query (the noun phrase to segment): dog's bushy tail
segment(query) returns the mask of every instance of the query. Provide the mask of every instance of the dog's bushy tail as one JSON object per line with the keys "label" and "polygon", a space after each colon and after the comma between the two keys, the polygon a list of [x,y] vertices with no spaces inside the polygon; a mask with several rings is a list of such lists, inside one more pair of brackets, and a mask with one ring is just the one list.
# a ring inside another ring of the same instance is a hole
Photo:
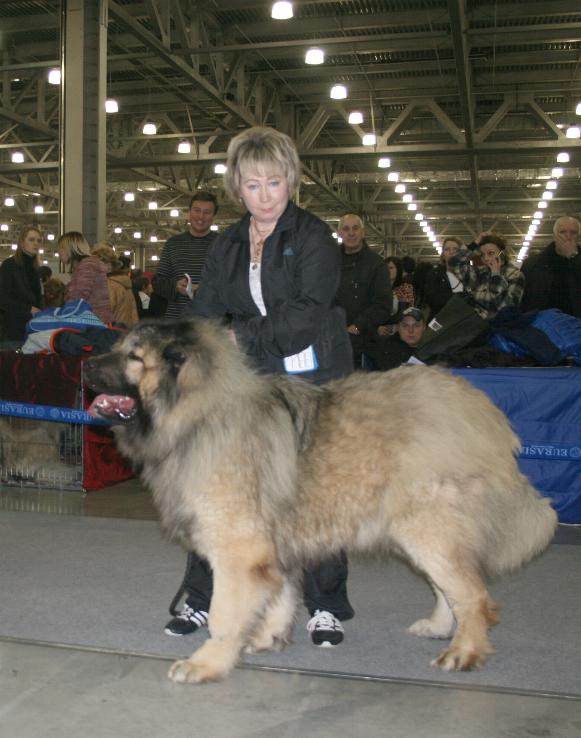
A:
{"label": "dog's bushy tail", "polygon": [[488,549],[486,564],[489,574],[501,574],[515,570],[544,551],[553,538],[557,524],[557,516],[550,503],[549,499],[541,496],[524,475],[520,474],[514,481],[514,486],[510,498],[515,507],[510,519],[510,530],[506,532],[503,543]]}

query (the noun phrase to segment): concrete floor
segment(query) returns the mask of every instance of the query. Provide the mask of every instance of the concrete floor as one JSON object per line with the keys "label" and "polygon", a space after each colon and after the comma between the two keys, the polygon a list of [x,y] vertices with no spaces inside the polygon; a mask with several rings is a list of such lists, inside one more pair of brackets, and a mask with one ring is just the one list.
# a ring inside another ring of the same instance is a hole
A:
{"label": "concrete floor", "polygon": [[[46,645],[0,640],[0,738],[130,738],[175,738],[193,735],[203,738],[351,738],[383,736],[387,738],[579,738],[581,734],[581,701],[543,696],[436,687],[398,682],[388,682],[240,668],[224,683],[199,686],[174,685],[165,677],[170,661]],[[46,513],[156,519],[149,497],[134,480],[91,494],[0,487],[0,510],[16,510]],[[563,528],[560,534],[578,543],[580,530]]]}

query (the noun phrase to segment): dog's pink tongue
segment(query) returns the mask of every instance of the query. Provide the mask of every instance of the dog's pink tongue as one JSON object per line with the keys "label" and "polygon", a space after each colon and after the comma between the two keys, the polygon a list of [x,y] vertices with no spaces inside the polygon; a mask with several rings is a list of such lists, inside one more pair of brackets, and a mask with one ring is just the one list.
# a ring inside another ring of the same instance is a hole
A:
{"label": "dog's pink tongue", "polygon": [[125,416],[129,416],[135,411],[135,401],[129,397],[121,395],[115,395],[99,394],[92,402],[88,410],[89,414],[95,417],[108,417],[121,414]]}

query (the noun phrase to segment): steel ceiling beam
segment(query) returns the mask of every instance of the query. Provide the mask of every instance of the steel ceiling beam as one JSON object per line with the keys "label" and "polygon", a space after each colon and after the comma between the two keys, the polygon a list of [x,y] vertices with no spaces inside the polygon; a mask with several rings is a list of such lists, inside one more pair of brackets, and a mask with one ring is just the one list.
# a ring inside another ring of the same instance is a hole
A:
{"label": "steel ceiling beam", "polygon": [[[181,74],[201,91],[220,105],[237,120],[249,126],[258,124],[255,118],[248,110],[226,99],[222,92],[215,87],[159,40],[138,21],[133,19],[124,8],[113,0],[109,0],[109,13],[128,27],[136,38],[152,50],[172,68]],[[189,53],[195,52],[195,50],[190,50]]]}

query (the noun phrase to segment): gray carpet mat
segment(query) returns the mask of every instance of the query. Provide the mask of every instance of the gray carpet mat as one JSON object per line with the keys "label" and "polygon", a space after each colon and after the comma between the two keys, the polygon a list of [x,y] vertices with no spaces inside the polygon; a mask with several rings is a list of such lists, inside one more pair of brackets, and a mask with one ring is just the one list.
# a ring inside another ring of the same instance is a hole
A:
{"label": "gray carpet mat", "polygon": [[[547,553],[516,574],[490,584],[491,593],[501,605],[501,622],[491,632],[496,652],[481,671],[445,674],[429,665],[442,648],[442,642],[410,636],[405,627],[430,613],[434,600],[428,585],[399,561],[351,561],[349,591],[357,616],[345,624],[345,642],[336,649],[317,649],[310,644],[305,629],[307,613],[300,610],[293,644],[282,652],[246,657],[244,663],[269,667],[462,686],[581,696],[581,546],[552,544]],[[183,575],[185,555],[177,545],[166,542],[155,522],[9,512],[0,512],[0,637],[13,638],[168,657],[185,657],[203,641],[203,634],[179,638],[164,636],[163,627],[168,618],[167,607]]]}

